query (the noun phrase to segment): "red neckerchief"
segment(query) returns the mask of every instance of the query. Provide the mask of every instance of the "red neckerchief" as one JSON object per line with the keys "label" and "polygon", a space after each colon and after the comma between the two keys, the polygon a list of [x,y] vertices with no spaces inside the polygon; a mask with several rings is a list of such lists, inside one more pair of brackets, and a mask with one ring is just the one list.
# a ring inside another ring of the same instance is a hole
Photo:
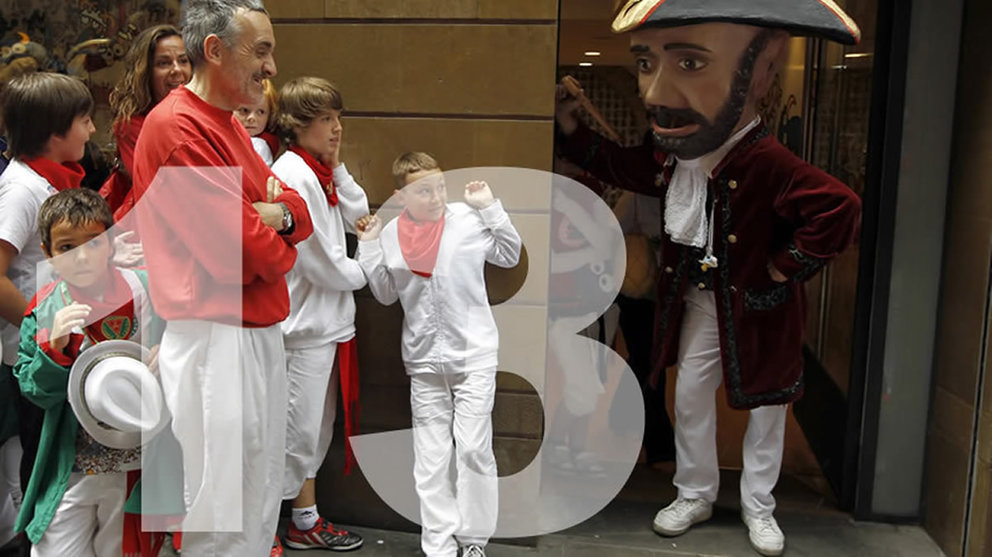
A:
{"label": "red neckerchief", "polygon": [[23,162],[44,178],[59,192],[69,189],[80,187],[81,182],[85,175],[85,171],[79,163],[73,162],[58,163],[50,159],[42,157],[27,159],[22,159]]}
{"label": "red neckerchief", "polygon": [[304,149],[296,145],[291,145],[288,149],[301,157],[316,175],[328,201],[331,206],[336,206],[338,202],[338,198],[333,181],[333,170],[320,162]]}
{"label": "red neckerchief", "polygon": [[84,327],[87,337],[95,344],[106,340],[123,339],[129,339],[137,332],[138,325],[135,315],[133,293],[126,280],[120,272],[115,269],[111,271],[110,283],[104,293],[104,299],[100,301],[89,297],[64,281],[61,282],[60,291],[64,303],[68,304],[74,301],[88,305],[92,308],[89,318],[94,320]]}
{"label": "red neckerchief", "polygon": [[273,133],[266,131],[262,131],[257,137],[264,140],[267,144],[273,156],[277,154],[280,146],[280,142],[277,136]]}
{"label": "red neckerchief", "polygon": [[445,220],[444,215],[436,221],[415,221],[405,209],[398,218],[398,239],[404,259],[413,273],[426,278],[431,278],[436,263]]}

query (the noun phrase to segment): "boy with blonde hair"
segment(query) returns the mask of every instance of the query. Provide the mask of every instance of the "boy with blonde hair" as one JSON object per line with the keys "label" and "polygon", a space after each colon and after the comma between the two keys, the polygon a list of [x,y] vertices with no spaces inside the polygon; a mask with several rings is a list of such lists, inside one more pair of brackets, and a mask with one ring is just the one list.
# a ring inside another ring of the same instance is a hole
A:
{"label": "boy with blonde hair", "polygon": [[366,280],[359,263],[347,256],[345,232],[355,232],[352,223],[369,211],[366,195],[340,160],[342,96],[331,83],[316,77],[300,77],[285,84],[281,89],[278,128],[289,148],[271,168],[286,184],[298,191],[308,205],[314,226],[314,235],[297,245],[298,257],[287,277],[290,296],[290,316],[282,323],[288,373],[288,407],[284,498],[293,499],[292,519],[284,543],[294,549],[323,548],[342,552],[362,546],[361,536],[336,528],[316,511],[315,478],[331,443],[335,418],[339,375],[345,404],[345,440],[353,432],[358,389],[353,292],[365,286]]}
{"label": "boy with blonde hair", "polygon": [[[485,557],[484,548],[495,529],[498,510],[497,468],[492,446],[492,420],[497,364],[498,332],[488,300],[484,276],[485,262],[508,268],[518,263],[522,243],[505,210],[485,182],[471,182],[464,187],[464,203],[447,203],[445,180],[437,162],[425,153],[407,153],[396,160],[392,170],[399,189],[395,195],[405,210],[384,226],[376,214],[363,217],[356,225],[359,237],[358,259],[366,273],[372,293],[379,302],[388,305],[399,300],[403,308],[402,358],[411,382],[416,491],[420,499],[423,552],[429,557]],[[451,482],[449,467],[452,456],[456,460],[457,481]]]}

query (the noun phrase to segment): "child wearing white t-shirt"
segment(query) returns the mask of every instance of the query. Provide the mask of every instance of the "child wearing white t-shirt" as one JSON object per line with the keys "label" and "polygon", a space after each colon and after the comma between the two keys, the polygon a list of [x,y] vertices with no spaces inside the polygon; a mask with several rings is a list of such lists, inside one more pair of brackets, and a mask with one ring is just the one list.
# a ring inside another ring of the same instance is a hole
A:
{"label": "child wearing white t-shirt", "polygon": [[[85,173],[78,161],[84,156],[86,143],[95,130],[91,117],[93,99],[87,87],[79,80],[65,75],[38,71],[16,78],[5,85],[0,96],[0,110],[12,159],[0,178],[0,342],[3,346],[0,370],[0,461],[20,460],[20,478],[11,478],[11,466],[0,466],[0,489],[18,483],[25,489],[40,437],[43,414],[39,408],[22,399],[12,369],[18,358],[19,330],[28,302],[35,295],[39,283],[48,283],[51,277],[38,277],[38,264],[46,260],[38,227],[38,216],[42,203],[55,192],[79,187]],[[6,537],[8,507],[0,517],[0,537]],[[19,436],[25,455],[20,459],[20,449],[14,436]],[[10,501],[19,500],[20,493],[11,493]],[[0,507],[7,505],[0,494]]]}

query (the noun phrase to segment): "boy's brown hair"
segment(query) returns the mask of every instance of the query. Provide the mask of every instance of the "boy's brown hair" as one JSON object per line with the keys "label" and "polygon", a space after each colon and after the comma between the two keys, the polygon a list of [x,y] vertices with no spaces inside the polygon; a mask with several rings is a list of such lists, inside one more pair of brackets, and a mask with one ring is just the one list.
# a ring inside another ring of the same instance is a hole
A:
{"label": "boy's brown hair", "polygon": [[297,139],[294,128],[308,126],[314,119],[333,110],[343,111],[343,100],[341,94],[336,87],[325,79],[307,76],[294,79],[286,83],[279,92],[277,126],[277,133],[284,142],[295,143]]}
{"label": "boy's brown hair", "polygon": [[440,167],[436,160],[429,154],[424,152],[408,152],[401,155],[394,161],[392,169],[393,176],[398,190],[406,186],[405,180],[407,175],[413,173],[425,170],[440,170]]}
{"label": "boy's brown hair", "polygon": [[5,85],[0,93],[0,111],[11,155],[16,158],[31,158],[43,155],[50,138],[54,135],[63,136],[67,134],[76,118],[92,113],[93,97],[82,81],[66,75],[47,72],[35,72],[15,78]]}
{"label": "boy's brown hair", "polygon": [[44,201],[39,211],[38,220],[38,226],[44,249],[47,255],[52,255],[51,236],[51,229],[53,225],[66,220],[72,227],[79,227],[91,223],[99,223],[104,225],[106,230],[111,230],[114,224],[113,214],[109,205],[98,193],[92,190],[81,188],[71,188],[58,193],[51,196]]}

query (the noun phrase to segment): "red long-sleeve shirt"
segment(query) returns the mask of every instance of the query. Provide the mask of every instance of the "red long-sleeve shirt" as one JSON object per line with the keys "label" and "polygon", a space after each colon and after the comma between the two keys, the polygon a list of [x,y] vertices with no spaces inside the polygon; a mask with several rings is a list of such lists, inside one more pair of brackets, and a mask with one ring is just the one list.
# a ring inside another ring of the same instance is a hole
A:
{"label": "red long-sleeve shirt", "polygon": [[[312,234],[312,223],[305,203],[296,191],[283,185],[284,193],[274,201],[284,203],[292,213],[295,229],[284,237],[263,223],[252,203],[265,201],[267,178],[273,174],[253,149],[248,134],[230,112],[213,106],[182,86],[159,103],[147,116],[134,153],[134,188],[142,241],[149,271],[151,297],[159,314],[167,320],[196,319],[263,328],[281,321],[288,315],[290,306],[285,274],[293,267],[296,257],[295,244]],[[241,181],[234,177],[241,171]]]}

